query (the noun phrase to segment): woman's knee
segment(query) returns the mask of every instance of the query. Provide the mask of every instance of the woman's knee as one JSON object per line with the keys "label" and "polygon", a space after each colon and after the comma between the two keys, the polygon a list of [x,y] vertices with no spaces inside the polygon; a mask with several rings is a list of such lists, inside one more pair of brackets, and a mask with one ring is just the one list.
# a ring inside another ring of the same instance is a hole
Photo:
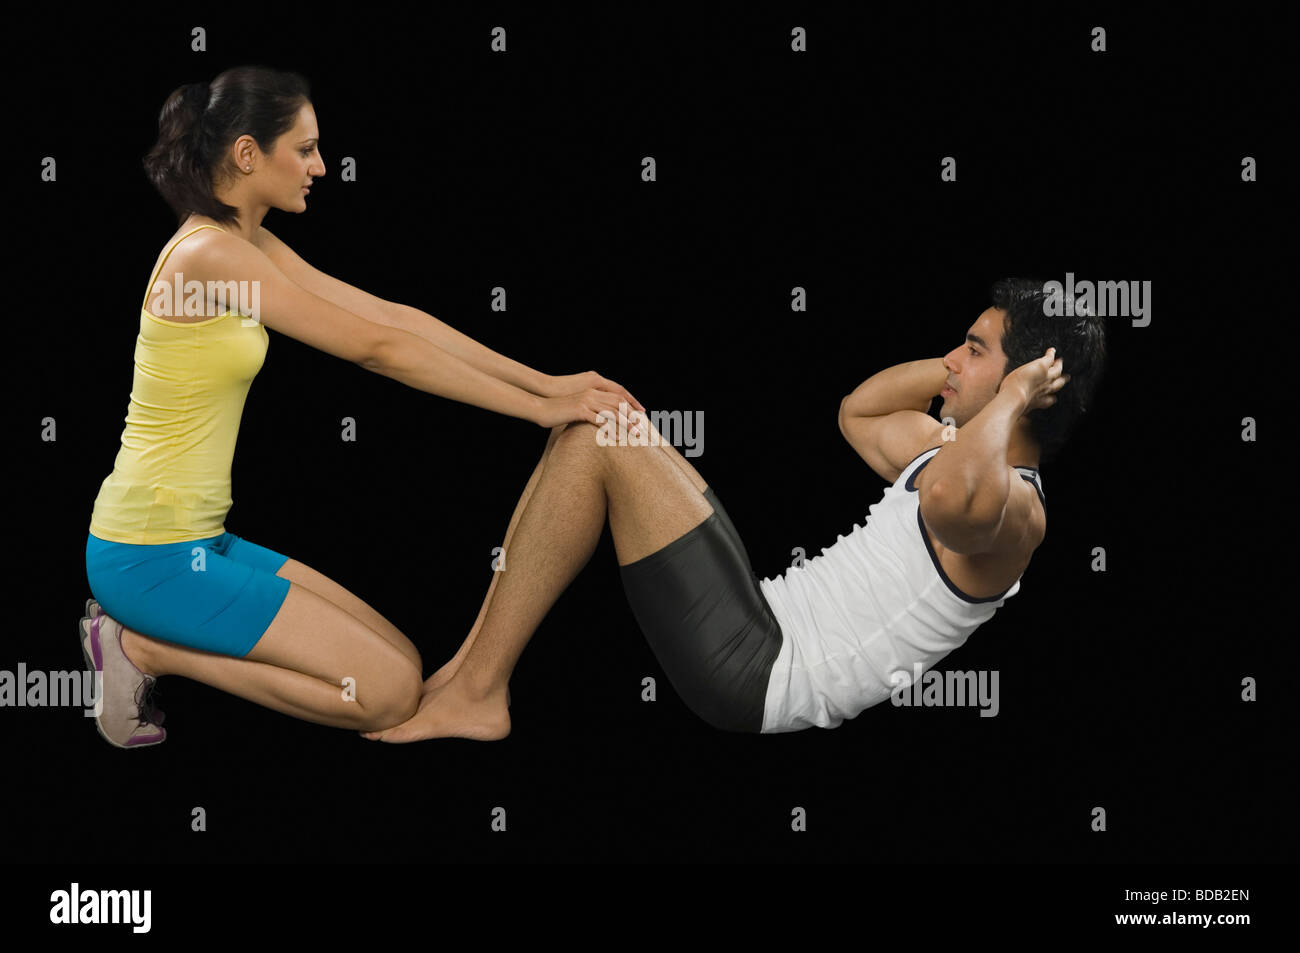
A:
{"label": "woman's knee", "polygon": [[364,730],[380,730],[400,724],[412,717],[417,711],[423,687],[422,672],[409,664],[393,665],[379,675],[380,687],[376,692],[362,694],[366,715],[367,724],[363,725]]}

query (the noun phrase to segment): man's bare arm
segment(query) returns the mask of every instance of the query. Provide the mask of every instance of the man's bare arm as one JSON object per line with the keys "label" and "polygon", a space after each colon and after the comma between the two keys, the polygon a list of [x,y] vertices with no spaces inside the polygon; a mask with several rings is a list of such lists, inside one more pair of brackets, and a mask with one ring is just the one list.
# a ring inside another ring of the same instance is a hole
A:
{"label": "man's bare arm", "polygon": [[1007,450],[1014,426],[1027,407],[1025,395],[1019,388],[1004,388],[968,422],[961,427],[954,440],[947,441],[922,471],[917,483],[921,496],[924,518],[936,536],[943,540],[942,525],[947,524],[966,537],[967,543],[952,547],[958,551],[970,551],[970,540],[994,534],[1003,519],[1011,488],[1011,470],[1007,462]]}
{"label": "man's bare arm", "polygon": [[[841,401],[838,417],[838,426],[843,436],[874,472],[888,483],[894,483],[902,471],[915,456],[937,442],[935,435],[942,427],[928,412],[929,405],[948,377],[941,358],[910,362],[885,369],[867,380]],[[865,414],[864,411],[880,410],[879,414]]]}
{"label": "man's bare arm", "polygon": [[948,374],[941,357],[907,362],[884,369],[866,380],[841,401],[840,419],[883,416],[903,409],[912,409],[924,413],[928,412],[932,402],[947,381]]}

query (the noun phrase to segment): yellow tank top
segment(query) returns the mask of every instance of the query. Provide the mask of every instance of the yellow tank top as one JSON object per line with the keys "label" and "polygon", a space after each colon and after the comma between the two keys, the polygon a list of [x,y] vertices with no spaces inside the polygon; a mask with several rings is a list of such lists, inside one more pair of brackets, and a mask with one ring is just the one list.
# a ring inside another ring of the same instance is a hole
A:
{"label": "yellow tank top", "polygon": [[[252,381],[263,364],[270,338],[261,322],[245,325],[237,307],[219,316],[187,323],[156,317],[141,304],[140,328],[135,347],[133,384],[120,446],[112,473],[103,480],[92,510],[89,532],[105,540],[136,544],[159,544],[196,540],[225,533],[224,521],[231,504],[231,467],[244,404]],[[159,272],[176,244],[208,225],[202,225],[180,237],[165,253]],[[158,272],[146,288],[146,305]]]}

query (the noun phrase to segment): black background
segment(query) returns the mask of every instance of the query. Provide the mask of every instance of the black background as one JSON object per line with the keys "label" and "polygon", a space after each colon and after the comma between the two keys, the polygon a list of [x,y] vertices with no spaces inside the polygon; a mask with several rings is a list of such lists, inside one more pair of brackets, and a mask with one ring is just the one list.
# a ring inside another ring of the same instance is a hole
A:
{"label": "black background", "polygon": [[[939,668],[1000,671],[1001,710],[872,708],[835,730],[746,737],[716,732],[682,706],[626,606],[609,535],[533,637],[511,681],[513,732],[506,741],[383,745],[288,717],[192,681],[164,677],[156,700],[168,713],[166,744],[136,752],[110,748],[77,709],[3,709],[0,726],[14,771],[2,797],[13,859],[79,861],[832,860],[898,862],[1247,862],[1291,859],[1295,835],[1280,776],[1292,763],[1293,619],[1278,614],[1289,586],[1290,418],[1280,397],[1290,383],[1289,203],[1280,24],[1216,17],[1168,19],[1095,9],[1069,15],[925,10],[902,18],[789,4],[701,9],[484,8],[420,13],[325,7],[244,18],[234,8],[30,23],[9,38],[17,141],[5,149],[20,239],[6,252],[17,313],[10,327],[10,569],[2,669],[78,670],[74,626],[88,595],[83,549],[93,499],[119,448],[143,287],[175,220],[139,169],[167,93],[245,62],[295,69],[310,79],[328,173],[302,215],[272,211],[264,223],[315,266],[378,296],[420,307],[503,354],[555,375],[595,369],[627,386],[648,408],[705,412],[704,455],[693,460],[727,506],[761,576],[782,573],[795,545],[814,555],[863,518],[885,489],[836,429],[839,399],[882,367],[949,352],[988,303],[988,285],[1003,275],[1153,282],[1150,326],[1110,319],[1111,364],[1093,414],[1042,476],[1053,519],[1016,596]],[[535,425],[405,387],[275,333],[241,422],[227,530],[306,562],[364,598],[414,639],[430,672],[461,644],[491,579],[490,559],[547,435]],[[490,29],[507,27],[508,54],[490,52]],[[58,183],[39,181],[39,159],[57,158]],[[808,53],[790,52],[792,26],[808,29]],[[940,182],[940,159],[957,157],[958,182]],[[508,289],[509,311],[488,310],[494,285]],[[1090,29],[1107,28],[1109,51],[1090,52]],[[1239,180],[1244,155],[1258,159],[1259,182]],[[659,701],[640,701],[643,676],[659,679]],[[807,288],[807,314],[789,311],[793,286]],[[190,51],[191,26],[206,27],[208,52]],[[358,442],[339,441],[342,417],[357,418]],[[357,159],[357,182],[338,181],[343,156]],[[206,808],[208,832],[190,832],[192,807]],[[508,810],[508,833],[489,829],[494,806]],[[640,181],[644,155],[656,157],[658,182]],[[1258,679],[1259,701],[1241,701],[1242,678]],[[808,831],[789,830],[794,806],[808,810]],[[57,442],[40,441],[42,418],[57,420]],[[1242,418],[1257,420],[1259,441],[1242,442]],[[1108,831],[1090,830],[1093,807],[1106,808]],[[1107,572],[1089,569],[1096,546],[1107,550]]]}

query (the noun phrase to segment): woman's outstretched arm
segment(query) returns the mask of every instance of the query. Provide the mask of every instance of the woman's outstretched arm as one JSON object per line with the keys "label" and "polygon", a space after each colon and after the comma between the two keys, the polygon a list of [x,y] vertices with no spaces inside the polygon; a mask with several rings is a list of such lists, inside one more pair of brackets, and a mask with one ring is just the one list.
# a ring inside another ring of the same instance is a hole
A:
{"label": "woman's outstretched arm", "polygon": [[388,313],[380,317],[379,322],[400,328],[427,340],[481,371],[531,393],[543,396],[554,396],[549,385],[550,376],[492,350],[433,316],[411,306],[389,302]]}
{"label": "woman's outstretched arm", "polygon": [[433,316],[414,307],[387,301],[322,272],[307,263],[282,241],[262,226],[260,230],[261,249],[283,273],[302,288],[372,322],[398,328],[429,341],[477,370],[529,393],[545,397],[560,397],[593,388],[624,394],[631,406],[644,412],[645,408],[621,386],[593,372],[575,375],[557,376],[546,374],[496,352]]}
{"label": "woman's outstretched arm", "polygon": [[284,274],[264,252],[247,241],[220,230],[206,230],[191,242],[184,269],[191,281],[226,281],[235,274],[258,290],[253,312],[247,318],[321,351],[423,391],[502,414],[531,421],[548,429],[574,420],[603,426],[607,411],[611,420],[624,417],[621,394],[595,387],[551,398],[533,394],[476,368],[428,340],[396,327],[374,322],[304,288]]}

